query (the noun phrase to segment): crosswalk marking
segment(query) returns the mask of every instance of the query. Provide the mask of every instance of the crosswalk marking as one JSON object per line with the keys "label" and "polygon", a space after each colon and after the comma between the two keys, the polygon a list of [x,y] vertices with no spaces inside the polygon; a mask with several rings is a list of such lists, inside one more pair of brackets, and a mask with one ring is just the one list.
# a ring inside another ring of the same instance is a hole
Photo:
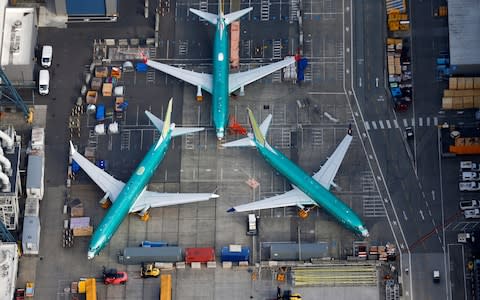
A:
{"label": "crosswalk marking", "polygon": [[[369,130],[384,129],[400,128],[399,122],[396,118],[392,120],[384,120],[368,121],[364,121],[364,124],[367,131]],[[419,127],[432,126],[437,126],[439,121],[437,117],[418,117],[418,121],[416,118],[406,119],[402,119],[403,127],[415,126]]]}

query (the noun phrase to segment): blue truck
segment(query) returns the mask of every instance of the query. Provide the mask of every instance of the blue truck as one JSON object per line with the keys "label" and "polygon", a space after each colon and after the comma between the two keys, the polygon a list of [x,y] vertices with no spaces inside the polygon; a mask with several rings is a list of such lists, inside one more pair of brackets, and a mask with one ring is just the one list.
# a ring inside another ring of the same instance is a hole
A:
{"label": "blue truck", "polygon": [[96,120],[99,122],[101,122],[105,120],[105,105],[103,104],[98,104],[96,110]]}
{"label": "blue truck", "polygon": [[145,240],[144,242],[143,240],[139,246],[142,247],[164,247],[168,246],[168,243],[165,241],[151,241]]}

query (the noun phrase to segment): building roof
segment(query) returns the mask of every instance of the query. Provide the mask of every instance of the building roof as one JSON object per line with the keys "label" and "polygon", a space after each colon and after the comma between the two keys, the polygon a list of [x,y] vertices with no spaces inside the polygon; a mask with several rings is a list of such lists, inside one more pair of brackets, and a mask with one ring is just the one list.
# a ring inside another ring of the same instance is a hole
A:
{"label": "building roof", "polygon": [[18,250],[16,243],[0,243],[0,271],[1,269],[0,278],[0,299],[13,299],[16,283],[17,272],[18,266]]}
{"label": "building roof", "polygon": [[479,52],[480,46],[480,20],[479,16],[480,6],[480,1],[476,0],[449,0],[448,3],[449,40],[450,46],[450,64],[458,66],[465,65],[480,65],[480,56]]}
{"label": "building roof", "polygon": [[11,8],[9,7],[4,9],[4,15],[0,5],[0,17],[3,13],[3,32],[0,64],[3,66],[6,65],[29,65],[32,61],[33,50],[36,42],[31,36],[35,36],[35,25],[36,20],[34,8]]}
{"label": "building roof", "polygon": [[44,165],[43,160],[43,156],[31,155],[28,156],[27,176],[26,183],[26,187],[27,189],[31,188],[40,189],[43,187],[43,167]]}

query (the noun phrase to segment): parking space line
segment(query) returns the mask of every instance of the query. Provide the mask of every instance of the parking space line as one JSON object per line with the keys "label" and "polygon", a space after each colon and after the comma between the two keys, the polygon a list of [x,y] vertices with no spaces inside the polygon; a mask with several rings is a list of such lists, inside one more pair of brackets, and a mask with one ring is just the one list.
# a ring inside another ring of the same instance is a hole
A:
{"label": "parking space line", "polygon": [[434,117],[434,126],[438,126],[438,118],[436,117]]}
{"label": "parking space line", "polygon": [[395,128],[399,128],[398,122],[395,118],[395,120],[393,120],[394,126]]}
{"label": "parking space line", "polygon": [[427,117],[427,121],[426,119],[427,123],[427,126],[430,126],[430,117]]}
{"label": "parking space line", "polygon": [[419,126],[422,127],[423,125],[423,119],[421,118],[419,118]]}

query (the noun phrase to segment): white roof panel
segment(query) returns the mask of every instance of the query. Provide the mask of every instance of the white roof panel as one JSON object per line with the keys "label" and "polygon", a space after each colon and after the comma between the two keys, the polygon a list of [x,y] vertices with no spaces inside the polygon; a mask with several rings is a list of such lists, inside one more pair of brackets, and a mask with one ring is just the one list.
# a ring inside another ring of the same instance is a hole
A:
{"label": "white roof panel", "polygon": [[450,44],[450,65],[480,65],[480,33],[480,19],[479,15],[480,9],[480,1],[476,0],[449,0],[448,3],[449,40]]}
{"label": "white roof panel", "polygon": [[36,16],[35,18],[35,8],[6,8],[4,15],[2,44],[1,63],[2,66],[9,65],[27,65],[31,63],[35,41],[33,40]]}

